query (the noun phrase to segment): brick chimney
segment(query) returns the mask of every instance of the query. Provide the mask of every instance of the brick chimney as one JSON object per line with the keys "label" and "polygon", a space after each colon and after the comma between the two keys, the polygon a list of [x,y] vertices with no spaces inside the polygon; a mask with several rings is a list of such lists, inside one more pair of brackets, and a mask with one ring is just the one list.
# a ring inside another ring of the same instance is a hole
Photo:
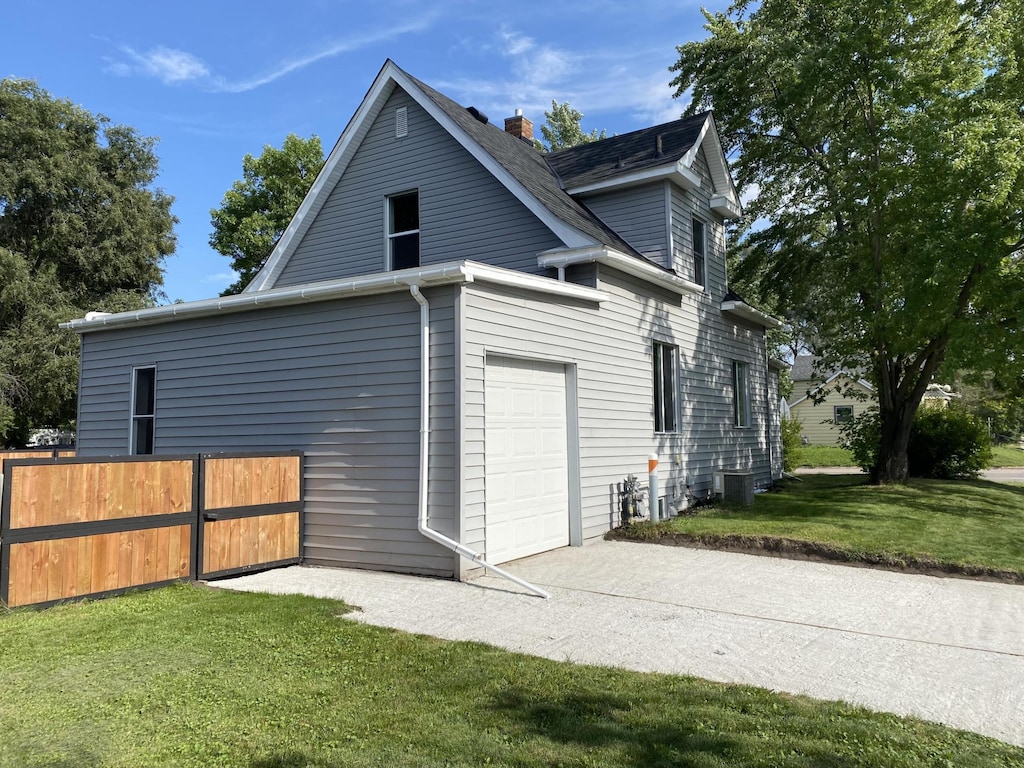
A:
{"label": "brick chimney", "polygon": [[515,116],[511,117],[505,119],[505,132],[532,144],[533,140],[533,123],[524,117],[521,109],[516,109]]}

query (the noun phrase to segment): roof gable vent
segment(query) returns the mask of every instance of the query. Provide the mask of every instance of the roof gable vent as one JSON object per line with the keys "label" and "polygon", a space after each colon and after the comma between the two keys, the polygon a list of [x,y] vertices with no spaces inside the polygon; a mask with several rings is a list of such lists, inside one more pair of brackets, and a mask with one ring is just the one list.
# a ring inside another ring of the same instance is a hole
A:
{"label": "roof gable vent", "polygon": [[396,138],[402,138],[408,135],[408,120],[407,107],[400,107],[396,109],[395,116],[395,134]]}

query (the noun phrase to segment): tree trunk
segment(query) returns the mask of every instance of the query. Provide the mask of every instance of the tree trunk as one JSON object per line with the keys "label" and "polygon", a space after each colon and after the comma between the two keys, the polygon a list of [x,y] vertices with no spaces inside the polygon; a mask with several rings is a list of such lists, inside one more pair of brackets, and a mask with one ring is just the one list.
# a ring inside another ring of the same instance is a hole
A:
{"label": "tree trunk", "polygon": [[899,407],[889,410],[884,408],[880,413],[881,436],[876,463],[871,472],[871,482],[878,485],[897,484],[905,483],[908,478],[908,455],[907,451],[911,429],[917,408],[909,403],[902,403]]}

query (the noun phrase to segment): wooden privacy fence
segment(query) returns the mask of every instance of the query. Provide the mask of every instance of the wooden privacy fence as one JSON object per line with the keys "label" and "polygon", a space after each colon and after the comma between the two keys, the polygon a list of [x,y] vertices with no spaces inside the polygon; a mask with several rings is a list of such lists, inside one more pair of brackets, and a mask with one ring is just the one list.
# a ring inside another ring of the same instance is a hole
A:
{"label": "wooden privacy fence", "polygon": [[4,465],[5,461],[10,460],[33,458],[47,458],[70,457],[76,456],[74,447],[63,446],[65,447],[54,447],[32,448],[21,450],[4,450],[0,451],[0,475],[4,474]]}
{"label": "wooden privacy fence", "polygon": [[257,454],[208,454],[160,457],[120,457],[104,459],[8,459],[5,463],[0,520],[0,601],[10,606],[47,605],[67,599],[115,594],[133,588],[158,586],[180,580],[205,579],[298,562],[301,556],[300,541],[302,510],[302,456],[300,452]]}

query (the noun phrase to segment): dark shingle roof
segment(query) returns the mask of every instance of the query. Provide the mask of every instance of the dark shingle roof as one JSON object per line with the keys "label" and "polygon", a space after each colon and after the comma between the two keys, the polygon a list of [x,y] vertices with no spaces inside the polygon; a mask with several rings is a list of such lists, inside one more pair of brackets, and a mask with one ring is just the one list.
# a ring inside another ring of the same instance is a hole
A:
{"label": "dark shingle roof", "polygon": [[[692,147],[711,113],[705,112],[691,117],[581,145],[547,155],[546,160],[567,189],[614,178],[625,174],[678,162]],[[661,136],[661,154],[657,154],[657,139]]]}
{"label": "dark shingle roof", "polygon": [[654,264],[631,246],[585,207],[565,192],[545,161],[544,156],[530,144],[493,125],[480,122],[466,108],[407,73],[412,81],[475,141],[546,207],[555,216],[584,235],[591,237],[597,242]]}

